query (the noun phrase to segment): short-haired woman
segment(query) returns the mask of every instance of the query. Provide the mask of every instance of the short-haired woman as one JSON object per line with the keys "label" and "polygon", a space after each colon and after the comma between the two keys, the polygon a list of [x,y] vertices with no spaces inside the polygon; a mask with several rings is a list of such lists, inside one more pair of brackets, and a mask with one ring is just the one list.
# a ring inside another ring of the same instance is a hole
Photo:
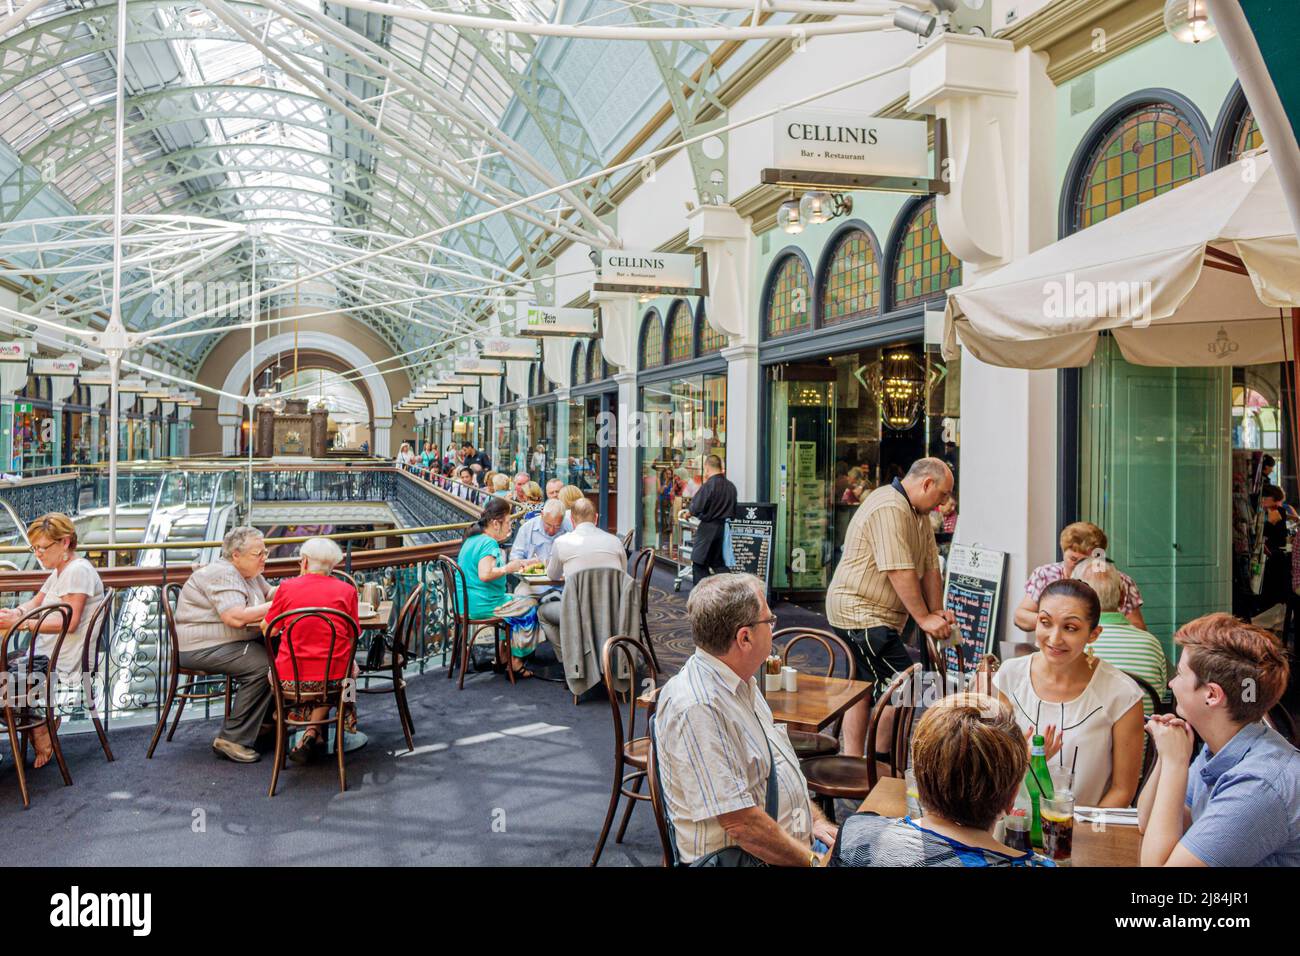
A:
{"label": "short-haired woman", "polygon": [[916,726],[912,746],[912,768],[924,814],[919,818],[890,819],[871,813],[856,813],[841,825],[830,866],[992,867],[1047,866],[1053,865],[1030,852],[1018,852],[996,841],[992,834],[998,818],[1011,810],[1028,768],[1028,754],[1008,706],[983,694],[961,693],[942,698],[929,708]]}
{"label": "short-haired woman", "polygon": [[[1038,604],[1045,587],[1054,581],[1071,578],[1077,565],[1086,558],[1104,555],[1109,543],[1105,532],[1096,525],[1083,520],[1065,526],[1058,539],[1064,560],[1039,566],[1031,574],[1025,583],[1025,596],[1015,610],[1014,618],[1017,628],[1032,633],[1036,628]],[[1145,630],[1145,624],[1141,609],[1143,602],[1139,589],[1131,577],[1120,572],[1125,586],[1120,610],[1133,626]]]}
{"label": "short-haired woman", "polygon": [[243,525],[230,530],[224,537],[220,557],[194,571],[182,587],[175,611],[180,665],[207,673],[228,675],[239,684],[231,710],[212,746],[215,752],[237,762],[251,763],[261,759],[253,747],[271,702],[271,688],[266,679],[269,663],[265,648],[255,628],[261,624],[271,605],[272,589],[263,576],[268,551],[261,530]]}
{"label": "short-haired woman", "polygon": [[[334,621],[334,630],[321,618],[305,618],[292,629],[292,659],[288,641],[281,639],[275,659],[276,676],[285,694],[321,692],[328,686],[331,690],[354,670],[352,658],[346,653],[349,634],[344,624]],[[330,608],[358,621],[358,594],[355,587],[331,574],[344,557],[337,543],[325,537],[312,537],[300,547],[299,576],[284,580],[278,588],[266,616],[268,624],[285,612],[309,608]],[[296,762],[306,762],[325,748],[321,726],[307,727],[288,757]],[[328,706],[296,705],[287,709],[290,720],[325,720],[328,716]],[[345,706],[345,724],[348,731],[356,731],[356,708],[350,703]],[[291,619],[280,622],[268,636],[281,632]]]}
{"label": "short-haired woman", "polygon": [[[77,532],[70,518],[62,513],[49,513],[31,523],[27,530],[28,540],[39,562],[50,574],[34,597],[13,609],[0,610],[0,627],[8,628],[26,613],[46,604],[67,603],[71,609],[67,633],[59,653],[56,672],[52,677],[56,683],[54,699],[62,706],[78,703],[83,648],[89,623],[103,597],[104,589],[97,571],[90,562],[76,554]],[[36,653],[48,657],[53,651],[62,622],[61,615],[50,615],[44,619],[36,636]],[[34,766],[38,768],[48,763],[52,755],[52,744],[45,726],[39,726],[32,731],[35,751]]]}
{"label": "short-haired woman", "polygon": [[[506,579],[509,574],[521,571],[528,563],[523,559],[515,559],[502,564],[501,544],[508,539],[512,529],[511,506],[507,499],[492,497],[487,500],[480,517],[467,531],[456,560],[464,575],[468,600],[468,609],[461,605],[460,593],[455,595],[458,609],[472,618],[488,618],[494,616],[494,610],[506,602]],[[528,677],[533,675],[523,666],[522,657],[511,656],[511,665],[517,676]]]}
{"label": "short-haired woman", "polygon": [[1075,770],[1072,791],[1080,806],[1128,807],[1136,793],[1140,775],[1144,743],[1143,692],[1130,677],[1092,652],[1092,645],[1100,635],[1101,604],[1094,590],[1082,581],[1067,578],[1046,586],[1039,604],[1036,636],[1038,652],[1004,662],[993,679],[1003,701],[1011,706],[1026,739],[1037,733],[1044,735],[1048,760],[1060,753],[1060,763]]}

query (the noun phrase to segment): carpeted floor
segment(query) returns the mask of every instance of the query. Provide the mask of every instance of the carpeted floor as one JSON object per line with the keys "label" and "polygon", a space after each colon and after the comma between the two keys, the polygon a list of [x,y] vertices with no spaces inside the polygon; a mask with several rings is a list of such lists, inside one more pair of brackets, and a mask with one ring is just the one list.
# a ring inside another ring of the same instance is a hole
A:
{"label": "carpeted floor", "polygon": [[[350,790],[340,794],[332,762],[282,771],[277,797],[267,798],[271,763],[239,765],[214,756],[209,745],[219,726],[216,720],[184,722],[171,743],[161,743],[152,761],[143,759],[151,728],[113,728],[110,741],[118,760],[107,764],[93,734],[65,734],[62,739],[75,785],[64,787],[54,764],[29,774],[33,806],[23,811],[9,752],[0,760],[0,824],[6,835],[6,865],[370,865],[587,865],[611,794],[614,743],[609,704],[601,698],[575,707],[562,685],[533,680],[511,687],[503,675],[472,674],[461,692],[438,671],[411,679],[410,693],[418,750],[408,757],[391,700],[363,697],[360,724],[371,741],[347,757]],[[666,572],[656,572],[651,626],[665,672],[675,672],[692,647],[684,610],[687,586],[677,595]],[[648,803],[635,809],[625,844],[607,843],[601,865],[658,866],[660,850]],[[799,622],[795,609],[777,606],[780,627]]]}

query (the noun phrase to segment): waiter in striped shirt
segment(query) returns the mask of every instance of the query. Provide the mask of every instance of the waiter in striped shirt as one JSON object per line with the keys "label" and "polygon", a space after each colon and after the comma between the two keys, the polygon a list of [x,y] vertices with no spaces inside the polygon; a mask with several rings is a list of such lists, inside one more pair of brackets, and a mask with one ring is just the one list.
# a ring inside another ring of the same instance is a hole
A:
{"label": "waiter in striped shirt", "polygon": [[[876,696],[884,691],[894,675],[913,663],[901,636],[909,614],[924,632],[939,640],[948,638],[956,621],[953,612],[943,609],[943,589],[936,542],[928,514],[950,498],[955,480],[946,462],[933,457],[916,460],[903,478],[877,488],[862,502],[848,527],[842,553],[827,593],[826,611],[829,622],[854,652],[859,676],[873,681]],[[869,705],[865,699],[847,712],[843,723],[845,755],[863,756]]]}

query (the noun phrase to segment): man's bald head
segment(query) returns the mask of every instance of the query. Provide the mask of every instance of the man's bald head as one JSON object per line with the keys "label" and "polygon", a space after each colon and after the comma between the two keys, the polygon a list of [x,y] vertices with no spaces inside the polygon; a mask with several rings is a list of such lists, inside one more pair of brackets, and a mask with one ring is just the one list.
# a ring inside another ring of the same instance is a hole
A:
{"label": "man's bald head", "polygon": [[595,523],[597,516],[597,510],[594,504],[588,499],[584,497],[575,501],[572,506],[571,513],[573,523],[575,526],[585,523]]}
{"label": "man's bald head", "polygon": [[954,478],[949,466],[939,458],[927,457],[914,462],[902,480],[903,486],[913,507],[918,513],[926,514],[938,507],[946,501],[953,490]]}

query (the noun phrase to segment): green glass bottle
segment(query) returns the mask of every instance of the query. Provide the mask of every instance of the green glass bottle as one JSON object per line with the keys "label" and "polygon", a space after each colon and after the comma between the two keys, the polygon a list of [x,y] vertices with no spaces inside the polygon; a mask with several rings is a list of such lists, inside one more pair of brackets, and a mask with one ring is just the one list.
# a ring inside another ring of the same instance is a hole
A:
{"label": "green glass bottle", "polygon": [[1029,769],[1026,776],[1026,786],[1030,794],[1032,818],[1031,829],[1031,842],[1034,847],[1041,848],[1043,844],[1040,802],[1043,797],[1050,799],[1054,798],[1054,791],[1045,754],[1045,738],[1036,733],[1032,738]]}

